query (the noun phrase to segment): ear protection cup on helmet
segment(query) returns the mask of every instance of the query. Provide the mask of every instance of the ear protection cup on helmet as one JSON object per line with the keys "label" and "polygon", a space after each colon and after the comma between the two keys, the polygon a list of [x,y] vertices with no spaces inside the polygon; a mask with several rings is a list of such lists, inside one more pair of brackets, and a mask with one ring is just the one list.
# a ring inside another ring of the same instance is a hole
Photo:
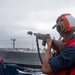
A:
{"label": "ear protection cup on helmet", "polygon": [[61,32],[61,27],[59,23],[56,25],[56,30],[59,32]]}

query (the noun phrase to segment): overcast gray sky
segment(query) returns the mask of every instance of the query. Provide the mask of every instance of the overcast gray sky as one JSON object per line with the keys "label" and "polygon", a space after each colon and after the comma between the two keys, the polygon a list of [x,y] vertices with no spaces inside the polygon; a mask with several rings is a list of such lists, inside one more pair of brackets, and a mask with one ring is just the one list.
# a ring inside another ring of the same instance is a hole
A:
{"label": "overcast gray sky", "polygon": [[75,0],[0,0],[0,47],[4,46],[5,47],[12,47],[12,46],[11,42],[12,44],[11,38],[15,38],[16,40],[16,46],[19,47],[32,47],[32,43],[34,47],[34,44],[35,38],[33,35],[32,37],[28,35],[27,36],[27,31],[30,31],[38,33],[38,32],[46,34],[46,33],[50,33],[51,37],[55,36],[56,39],[57,37],[58,39],[59,35],[54,28],[54,30],[52,30],[52,26],[57,22],[55,22],[58,16],[64,13],[69,13],[73,15],[75,18]]}

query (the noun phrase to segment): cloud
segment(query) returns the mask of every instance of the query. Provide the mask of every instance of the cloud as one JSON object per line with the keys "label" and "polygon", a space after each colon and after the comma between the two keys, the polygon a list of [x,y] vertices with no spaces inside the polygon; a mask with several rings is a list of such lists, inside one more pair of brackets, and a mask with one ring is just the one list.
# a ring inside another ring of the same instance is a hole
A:
{"label": "cloud", "polygon": [[[0,0],[0,39],[3,40],[8,40],[12,38],[16,38],[16,42],[17,40],[19,41],[20,39],[20,43],[22,41],[23,44],[23,42],[22,40],[26,40],[26,41],[23,41],[26,42],[26,44],[30,42],[28,42],[27,43],[27,39],[30,40],[28,39],[32,38],[27,35],[27,31],[39,32],[44,33],[50,33],[53,38],[54,35],[57,39],[59,37],[59,35],[54,28],[54,30],[52,30],[52,26],[55,25],[57,17],[63,13],[71,13],[74,17],[75,15],[74,11],[75,3],[74,5],[75,1],[73,0],[74,1],[69,0],[65,0],[61,1],[62,0],[55,0],[57,1],[53,0]],[[19,45],[22,46],[24,45],[25,46],[24,44]],[[34,39],[33,37],[30,41],[33,39]],[[56,36],[57,34],[58,36]]]}

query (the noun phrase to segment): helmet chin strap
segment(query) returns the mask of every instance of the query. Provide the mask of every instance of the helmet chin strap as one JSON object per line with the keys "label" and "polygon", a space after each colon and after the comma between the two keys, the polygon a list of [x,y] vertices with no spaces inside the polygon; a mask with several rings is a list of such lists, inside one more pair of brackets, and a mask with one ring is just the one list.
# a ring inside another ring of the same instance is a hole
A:
{"label": "helmet chin strap", "polygon": [[65,32],[60,33],[62,32],[59,32],[60,36],[63,37],[64,33]]}
{"label": "helmet chin strap", "polygon": [[62,36],[67,32],[64,28],[63,31],[62,29],[60,33],[59,31],[60,36],[64,37]]}
{"label": "helmet chin strap", "polygon": [[69,32],[65,32],[61,34],[60,33],[61,37],[63,37],[65,41],[65,42],[69,41],[74,35],[73,31],[67,31]]}

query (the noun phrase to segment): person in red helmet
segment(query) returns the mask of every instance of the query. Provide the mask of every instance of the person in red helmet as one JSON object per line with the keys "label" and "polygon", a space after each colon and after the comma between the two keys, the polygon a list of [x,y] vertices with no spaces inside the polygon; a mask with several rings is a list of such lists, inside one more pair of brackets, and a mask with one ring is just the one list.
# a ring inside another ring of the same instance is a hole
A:
{"label": "person in red helmet", "polygon": [[51,48],[53,48],[54,44],[54,40],[50,39],[52,38],[47,39],[47,48],[45,56],[43,61],[42,70],[43,73],[51,75],[75,75],[75,33],[74,35],[75,27],[75,18],[70,14],[61,14],[63,15],[59,16],[56,22],[56,25],[53,27],[56,27],[57,32],[59,33],[62,38],[63,38],[62,43],[65,43],[64,48],[59,51],[58,50],[59,54],[55,55],[57,56],[51,57]]}

